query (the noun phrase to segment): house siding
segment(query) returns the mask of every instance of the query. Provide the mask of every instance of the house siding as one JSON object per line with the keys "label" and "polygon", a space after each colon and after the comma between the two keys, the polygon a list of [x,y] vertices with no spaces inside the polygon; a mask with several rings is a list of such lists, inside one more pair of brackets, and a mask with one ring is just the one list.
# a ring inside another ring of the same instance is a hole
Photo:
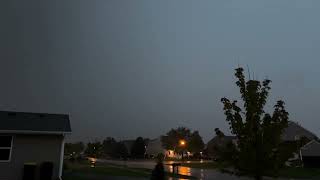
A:
{"label": "house siding", "polygon": [[11,155],[11,162],[0,162],[0,180],[22,180],[23,174],[24,163],[37,163],[37,172],[36,179],[39,179],[39,167],[42,162],[48,161],[54,163],[53,175],[53,179],[58,178],[59,172],[59,166],[61,146],[63,138],[63,135],[22,135],[13,135],[13,143]]}

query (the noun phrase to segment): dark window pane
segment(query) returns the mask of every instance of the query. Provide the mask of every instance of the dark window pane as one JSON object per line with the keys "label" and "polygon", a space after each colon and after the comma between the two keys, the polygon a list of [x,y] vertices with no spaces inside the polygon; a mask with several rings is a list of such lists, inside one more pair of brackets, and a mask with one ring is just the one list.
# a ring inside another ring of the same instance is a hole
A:
{"label": "dark window pane", "polygon": [[3,160],[9,160],[10,153],[10,149],[0,149],[0,161]]}
{"label": "dark window pane", "polygon": [[0,147],[11,147],[11,144],[12,136],[0,136]]}

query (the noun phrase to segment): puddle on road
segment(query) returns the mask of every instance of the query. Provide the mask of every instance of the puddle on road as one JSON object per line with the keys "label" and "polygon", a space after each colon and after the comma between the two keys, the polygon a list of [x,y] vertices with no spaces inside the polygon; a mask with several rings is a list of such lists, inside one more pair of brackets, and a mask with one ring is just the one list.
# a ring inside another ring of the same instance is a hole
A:
{"label": "puddle on road", "polygon": [[[188,167],[187,167],[182,166],[178,168],[178,174],[183,175],[189,176],[193,176],[192,171],[192,169]],[[204,178],[203,168],[202,170],[201,168],[200,173],[200,179],[198,180],[203,180]],[[186,179],[180,178],[172,178],[172,177],[167,180],[184,180]],[[169,169],[169,172],[173,173],[173,168],[171,167],[167,168]]]}

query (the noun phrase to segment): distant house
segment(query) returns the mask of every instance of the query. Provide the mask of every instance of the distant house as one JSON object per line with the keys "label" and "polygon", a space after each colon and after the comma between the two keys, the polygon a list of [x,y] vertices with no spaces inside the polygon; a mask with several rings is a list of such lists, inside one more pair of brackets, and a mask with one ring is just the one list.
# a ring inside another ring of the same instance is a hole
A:
{"label": "distant house", "polygon": [[237,140],[236,136],[226,136],[222,135],[224,136],[216,136],[207,143],[206,148],[206,152],[209,157],[214,158],[218,158],[218,154],[217,149],[221,148],[226,147],[228,143],[232,143],[236,145],[237,144]]}
{"label": "distant house", "polygon": [[313,168],[319,168],[320,166],[320,142],[316,140],[313,140],[311,141],[305,145],[300,149],[300,154],[304,167]]}
{"label": "distant house", "polygon": [[[296,146],[301,146],[300,143],[306,143],[308,144],[313,141],[318,139],[318,137],[314,134],[297,123],[298,122],[289,121],[288,123],[288,127],[286,128],[285,129],[282,135],[282,139],[285,143],[289,144]],[[304,165],[306,163],[309,165],[313,160],[317,160],[315,156],[306,155],[305,153],[306,158],[302,158],[301,150],[303,152],[305,152],[306,151],[301,149],[303,148],[300,149],[296,149],[298,150],[293,153],[293,157],[289,158],[287,162],[286,161],[286,165],[290,165],[296,161],[302,161]],[[305,148],[308,148],[308,151],[315,151],[315,145],[311,145],[309,146],[305,146]],[[304,162],[307,161],[309,162]]]}
{"label": "distant house", "polygon": [[174,152],[174,150],[166,150],[162,145],[161,138],[155,138],[157,139],[149,140],[146,149],[146,153],[149,157],[153,158],[157,157],[158,154],[162,154],[167,158],[179,158],[182,156],[179,154]]}
{"label": "distant house", "polygon": [[0,180],[19,180],[23,179],[24,173],[24,164],[31,164],[35,165],[35,176],[38,177],[40,168],[43,162],[51,162],[53,165],[52,171],[52,178],[54,179],[61,178],[62,172],[64,149],[64,140],[66,135],[71,133],[70,121],[68,115],[37,113],[12,112],[0,111]]}
{"label": "distant house", "polygon": [[285,129],[282,135],[282,140],[288,142],[292,141],[291,142],[299,140],[304,137],[310,140],[317,139],[317,136],[297,123],[292,121],[289,121],[288,123],[288,127],[286,128]]}

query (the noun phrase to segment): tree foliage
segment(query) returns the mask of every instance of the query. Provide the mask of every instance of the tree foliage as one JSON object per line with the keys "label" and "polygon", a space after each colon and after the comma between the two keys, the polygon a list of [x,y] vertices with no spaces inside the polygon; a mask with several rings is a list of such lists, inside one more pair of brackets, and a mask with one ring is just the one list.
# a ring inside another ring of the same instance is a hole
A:
{"label": "tree foliage", "polygon": [[179,143],[182,140],[188,142],[189,139],[191,135],[191,133],[190,129],[183,127],[179,127],[176,129],[171,129],[166,135],[161,137],[162,146],[166,149],[169,150],[174,150],[177,152],[181,152],[185,150],[185,147],[180,146]]}
{"label": "tree foliage", "polygon": [[194,131],[191,135],[188,145],[188,150],[191,152],[195,153],[199,153],[203,151],[204,147],[204,143],[201,136],[200,135],[198,131]]}
{"label": "tree foliage", "polygon": [[225,136],[223,132],[218,128],[215,128],[215,132],[216,136],[221,138]]}
{"label": "tree foliage", "polygon": [[118,142],[116,148],[116,153],[117,157],[118,157],[122,159],[127,159],[127,158],[129,155],[128,149],[126,147],[123,142]]}
{"label": "tree foliage", "polygon": [[119,142],[115,140],[115,139],[111,137],[107,137],[102,143],[103,148],[103,152],[106,157],[108,157],[120,159],[127,159],[128,155],[129,157],[129,152],[127,148],[123,142],[119,141]]}
{"label": "tree foliage", "polygon": [[142,137],[138,137],[134,142],[131,149],[131,156],[135,158],[144,158],[144,157],[146,150],[146,145],[145,141]]}
{"label": "tree foliage", "polygon": [[[176,129],[171,129],[166,135],[161,137],[161,141],[164,148],[168,150],[174,150],[179,153],[185,152],[186,151],[190,151],[196,153],[202,151],[204,147],[204,144],[201,136],[200,136],[198,131],[191,132],[191,130],[185,127],[179,127]],[[186,144],[182,146],[181,147],[180,142],[182,139],[185,143]]]}
{"label": "tree foliage", "polygon": [[73,154],[74,155],[78,155],[83,152],[85,147],[83,142],[78,142],[74,143],[67,143],[65,144],[65,148],[64,153],[67,155]]}
{"label": "tree foliage", "polygon": [[274,107],[274,112],[271,114],[265,112],[264,109],[269,94],[271,81],[267,79],[261,82],[256,80],[250,80],[246,81],[243,68],[240,67],[236,69],[235,75],[237,79],[236,85],[239,87],[242,101],[243,101],[243,109],[239,108],[237,101],[231,101],[226,98],[222,98],[221,101],[224,106],[224,112],[227,120],[230,126],[231,132],[237,136],[238,142],[234,158],[232,161],[236,168],[242,172],[245,173],[254,175],[256,179],[260,179],[265,172],[271,172],[275,175],[284,164],[285,160],[281,157],[283,154],[282,148],[280,148],[281,142],[281,134],[288,124],[288,113],[285,109],[283,101],[278,101]]}
{"label": "tree foliage", "polygon": [[85,151],[85,154],[92,157],[101,157],[103,153],[103,147],[101,143],[102,142],[97,141],[92,143],[90,142],[88,143]]}
{"label": "tree foliage", "polygon": [[103,150],[105,156],[106,154],[106,156],[114,158],[118,156],[117,153],[117,142],[114,138],[110,137],[108,137],[104,140],[103,141],[102,146],[103,144]]}

